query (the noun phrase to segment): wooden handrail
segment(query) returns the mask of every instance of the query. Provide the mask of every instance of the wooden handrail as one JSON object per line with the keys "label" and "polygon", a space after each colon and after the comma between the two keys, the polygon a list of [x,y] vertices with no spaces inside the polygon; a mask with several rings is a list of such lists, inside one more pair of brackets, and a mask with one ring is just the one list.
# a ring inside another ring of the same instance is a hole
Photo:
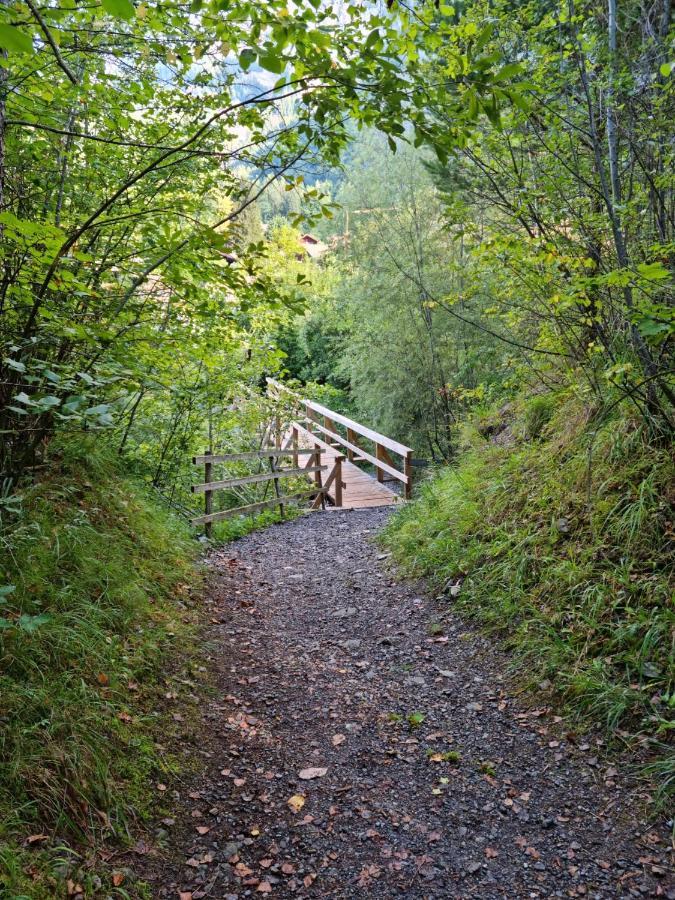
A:
{"label": "wooden handrail", "polygon": [[320,404],[302,397],[292,390],[274,379],[266,378],[268,384],[289,394],[305,407],[331,419],[333,422],[337,422],[372,441],[381,445],[403,457],[413,452],[411,448],[361,424]]}
{"label": "wooden handrail", "polygon": [[286,503],[298,500],[309,499],[319,496],[319,498],[326,493],[326,488],[319,489],[313,489],[305,492],[301,492],[279,498],[275,498],[243,506],[220,511],[193,518],[190,522],[194,525],[198,525],[202,524],[206,525],[238,515],[246,515],[263,509],[280,505],[280,501]]}
{"label": "wooden handrail", "polygon": [[334,438],[339,444],[347,449],[358,453],[360,458],[359,461],[367,461],[386,472],[405,484],[409,483],[409,477],[399,470],[395,468],[365,451],[362,447],[349,441],[336,432],[334,432],[317,422],[312,422],[313,426],[324,434]]}
{"label": "wooden handrail", "polygon": [[[318,439],[311,429],[318,431],[325,436],[346,449],[349,461],[365,461],[374,465],[378,482],[383,482],[385,473],[395,479],[403,483],[405,499],[410,499],[412,491],[412,448],[367,427],[346,416],[336,412],[318,403],[302,397],[287,386],[271,378],[266,378],[271,395],[279,398],[281,393],[288,395],[297,408],[304,408],[306,419],[309,429],[303,429],[314,441],[330,450],[334,449],[333,445]],[[375,454],[370,453],[356,442],[357,435],[365,438],[374,444]],[[402,471],[397,468],[388,451],[396,454],[402,458]],[[336,423],[346,428],[347,434],[346,438],[337,430]],[[317,421],[318,416],[322,416],[323,424]],[[293,427],[303,427],[294,422]]]}

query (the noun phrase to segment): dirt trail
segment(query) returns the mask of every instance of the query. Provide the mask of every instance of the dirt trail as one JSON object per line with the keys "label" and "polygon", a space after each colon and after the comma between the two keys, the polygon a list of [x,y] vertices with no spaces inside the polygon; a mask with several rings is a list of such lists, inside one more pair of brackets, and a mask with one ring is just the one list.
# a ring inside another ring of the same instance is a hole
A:
{"label": "dirt trail", "polygon": [[147,861],[155,897],[225,900],[267,894],[280,898],[507,898],[675,896],[668,866],[666,830],[634,819],[641,799],[631,796],[594,744],[563,737],[549,709],[528,707],[515,699],[503,656],[458,618],[451,618],[439,636],[430,627],[448,605],[423,595],[421,586],[397,581],[372,539],[389,513],[379,509],[316,514],[251,535],[212,554],[211,615],[219,621],[210,634],[219,692],[206,709],[194,751],[205,759],[204,771],[180,792],[164,851]]}

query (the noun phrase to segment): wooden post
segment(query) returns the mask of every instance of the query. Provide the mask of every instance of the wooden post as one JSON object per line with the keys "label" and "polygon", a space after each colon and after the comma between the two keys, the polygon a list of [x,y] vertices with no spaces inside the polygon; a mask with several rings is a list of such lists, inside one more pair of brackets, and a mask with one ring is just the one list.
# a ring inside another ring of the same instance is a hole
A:
{"label": "wooden post", "polygon": [[281,449],[281,419],[279,414],[277,413],[275,420],[275,445],[277,449]]}
{"label": "wooden post", "polygon": [[[385,449],[379,444],[375,444],[376,454],[376,458],[381,461],[385,462]],[[378,467],[376,467],[377,481],[382,484],[384,480],[384,472]]]}
{"label": "wooden post", "polygon": [[411,499],[412,493],[412,451],[408,451],[404,459],[404,474],[408,477],[408,481],[404,486],[404,495],[406,500]]}
{"label": "wooden post", "polygon": [[293,427],[292,432],[292,446],[295,451],[292,458],[293,460],[293,468],[299,468],[299,460],[297,451],[299,444],[299,433],[297,427]]}
{"label": "wooden post", "polygon": [[332,432],[338,435],[337,429],[333,420],[328,417],[324,415],[323,418],[324,426],[327,430]]}
{"label": "wooden post", "polygon": [[[273,480],[275,493],[276,498],[279,499],[281,495],[280,496],[279,480],[276,476]],[[276,473],[276,468],[274,460],[274,457],[270,456],[269,459],[270,469],[272,473]],[[279,507],[280,515],[282,519],[285,517],[284,506],[282,502],[279,502]]]}
{"label": "wooden post", "polygon": [[[204,500],[204,506],[205,514],[208,515],[212,513],[213,503],[213,492],[209,490],[205,491]],[[213,481],[212,473],[213,465],[211,462],[205,462],[204,466],[205,470],[204,477],[207,484]],[[205,522],[205,536],[210,540],[212,536],[212,522]],[[208,456],[212,455],[212,451],[209,449],[205,449],[205,455]]]}
{"label": "wooden post", "polygon": [[[321,466],[321,449],[319,444],[315,444],[315,451],[312,457],[313,461],[312,466]],[[321,486],[321,472],[314,472],[314,481],[317,486]]]}
{"label": "wooden post", "polygon": [[[318,471],[315,475],[316,484],[321,492],[320,497],[321,507],[325,512],[325,496],[323,492],[322,472]],[[320,465],[320,461],[321,457],[320,453],[317,452],[315,465]]]}
{"label": "wooden post", "polygon": [[[347,428],[347,440],[351,443],[357,445],[357,436],[355,432],[351,428]],[[347,457],[350,462],[354,462],[354,457],[355,455],[353,449],[347,449]]]}
{"label": "wooden post", "polygon": [[344,458],[343,456],[337,456],[334,463],[335,469],[334,494],[336,507],[342,507],[343,503],[342,490],[342,462]]}

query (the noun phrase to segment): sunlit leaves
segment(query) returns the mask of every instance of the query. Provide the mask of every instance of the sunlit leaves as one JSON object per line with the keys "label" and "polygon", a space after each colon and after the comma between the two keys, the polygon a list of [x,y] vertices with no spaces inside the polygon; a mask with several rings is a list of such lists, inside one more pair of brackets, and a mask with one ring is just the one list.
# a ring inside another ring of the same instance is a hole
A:
{"label": "sunlit leaves", "polygon": [[10,53],[31,53],[33,50],[33,44],[31,36],[24,31],[16,27],[2,23],[0,26],[0,47]]}
{"label": "sunlit leaves", "polygon": [[135,9],[131,0],[101,0],[102,7],[106,12],[115,17],[128,20],[135,16]]}

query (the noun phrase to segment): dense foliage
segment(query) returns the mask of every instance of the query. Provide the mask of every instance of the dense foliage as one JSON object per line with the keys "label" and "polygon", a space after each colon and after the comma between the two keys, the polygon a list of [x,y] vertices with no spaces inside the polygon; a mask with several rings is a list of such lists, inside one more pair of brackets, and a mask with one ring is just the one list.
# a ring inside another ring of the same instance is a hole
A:
{"label": "dense foliage", "polygon": [[[192,453],[258,448],[273,410],[263,393],[267,374],[296,379],[308,394],[414,447],[436,475],[388,532],[405,566],[462,589],[452,597],[501,633],[582,713],[624,735],[639,734],[651,751],[670,735],[673,702],[671,588],[672,436],[675,419],[672,268],[675,228],[673,33],[669,0],[598,4],[568,0],[348,3],[338,13],[318,0],[250,2],[155,0],[5,0],[0,3],[0,642],[4,771],[0,777],[0,808],[10,833],[24,825],[87,832],[125,821],[109,790],[112,778],[135,778],[121,763],[131,740],[119,716],[134,704],[125,691],[171,644],[169,595],[183,582],[190,557],[184,528],[154,506],[157,496],[184,515],[194,513]],[[254,497],[248,486],[216,502],[233,507]],[[216,537],[233,536],[252,526],[241,519]],[[304,240],[309,229],[323,246],[312,256]],[[140,767],[156,765],[149,748],[139,746]]]}

